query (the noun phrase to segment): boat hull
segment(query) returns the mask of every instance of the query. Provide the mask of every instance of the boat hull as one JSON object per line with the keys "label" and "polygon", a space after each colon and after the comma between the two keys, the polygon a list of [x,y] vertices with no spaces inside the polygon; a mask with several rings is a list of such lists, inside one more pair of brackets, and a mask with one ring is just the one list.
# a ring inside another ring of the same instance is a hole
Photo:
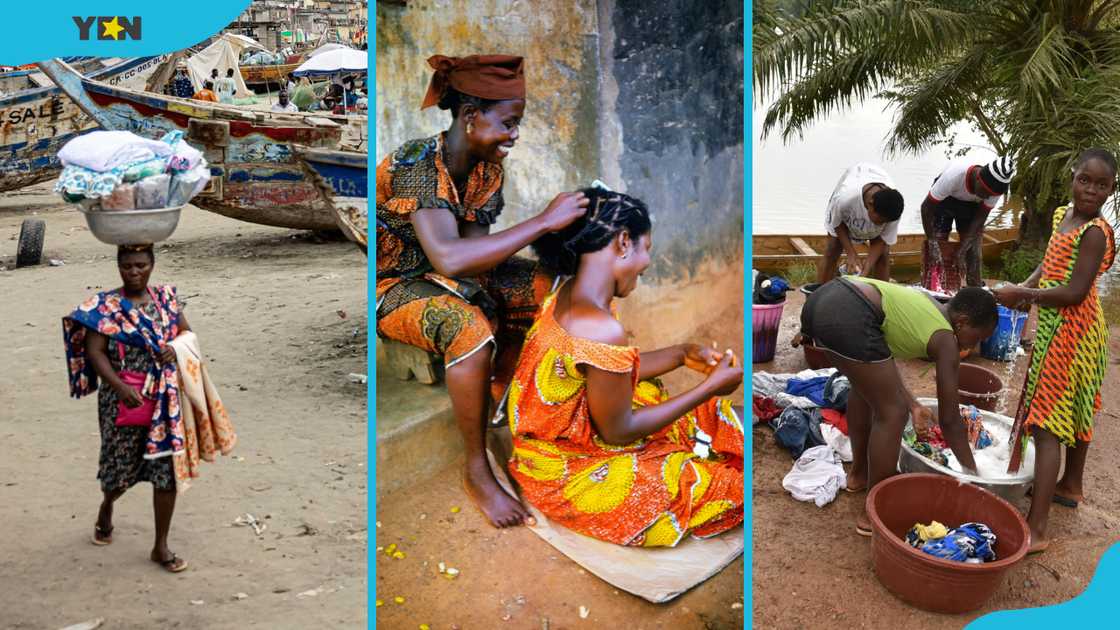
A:
{"label": "boat hull", "polygon": [[[828,235],[753,235],[752,240],[752,265],[754,269],[770,273],[785,272],[792,268],[817,265],[823,258],[828,239]],[[899,235],[896,244],[890,248],[891,268],[920,268],[922,260],[922,246],[925,240],[924,234]],[[1003,253],[1011,248],[1018,238],[1018,228],[985,229],[982,247],[983,260],[988,263],[998,262]],[[867,256],[868,250],[867,245],[855,245],[861,259]]]}
{"label": "boat hull", "polygon": [[[97,128],[98,124],[57,87],[49,86],[24,90],[16,94],[0,99],[0,192],[18,189],[54,178],[61,167],[56,155],[63,145],[81,133]],[[89,73],[111,84],[143,90],[149,79],[169,56],[129,59]]]}
{"label": "boat hull", "polygon": [[334,151],[301,147],[296,150],[305,166],[310,178],[316,182],[322,195],[332,208],[339,229],[365,253],[368,248],[368,155],[364,152]]}
{"label": "boat hull", "polygon": [[248,85],[252,86],[270,84],[278,84],[286,81],[287,75],[299,67],[300,63],[293,63],[291,64],[259,65],[241,66],[240,69],[243,80]]}

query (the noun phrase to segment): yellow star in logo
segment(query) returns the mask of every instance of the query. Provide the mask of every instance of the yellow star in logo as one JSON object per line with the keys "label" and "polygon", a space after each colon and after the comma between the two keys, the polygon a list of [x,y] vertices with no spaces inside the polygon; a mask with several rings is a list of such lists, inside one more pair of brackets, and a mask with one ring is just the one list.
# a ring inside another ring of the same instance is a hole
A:
{"label": "yellow star in logo", "polygon": [[120,25],[118,21],[118,17],[114,16],[111,21],[103,22],[101,24],[104,28],[103,36],[111,37],[115,40],[119,40],[119,35],[122,30],[125,30]]}

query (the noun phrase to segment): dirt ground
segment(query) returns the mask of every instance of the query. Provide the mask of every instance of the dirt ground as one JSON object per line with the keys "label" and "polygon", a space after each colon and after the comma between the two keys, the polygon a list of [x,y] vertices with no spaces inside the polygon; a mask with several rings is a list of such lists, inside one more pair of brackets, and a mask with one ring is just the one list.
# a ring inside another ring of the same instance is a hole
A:
{"label": "dirt ground", "polygon": [[[6,355],[0,370],[0,520],[5,526],[0,542],[0,628],[57,628],[101,617],[105,628],[195,627],[199,628],[366,627],[366,409],[366,387],[349,381],[349,373],[366,374],[366,259],[352,244],[293,231],[250,225],[188,207],[173,238],[158,247],[153,282],[177,285],[240,440],[232,456],[203,466],[201,478],[179,499],[171,533],[170,548],[191,563],[188,571],[172,576],[148,559],[153,532],[150,486],[142,483],[117,502],[113,545],[98,548],[89,543],[100,495],[96,476],[99,443],[95,396],[76,401],[68,398],[60,319],[90,293],[119,285],[114,249],[93,239],[79,213],[60,206],[45,184],[0,198],[0,325],[0,342]],[[34,214],[47,221],[46,255],[66,264],[13,269],[20,220]],[[232,523],[249,512],[268,526],[260,535]]]}
{"label": "dirt ground", "polygon": [[[753,431],[753,620],[755,627],[784,628],[831,625],[860,628],[960,628],[986,612],[1051,605],[1070,600],[1085,590],[1104,551],[1120,538],[1120,465],[1112,454],[1120,443],[1120,415],[1114,411],[1120,402],[1117,364],[1111,363],[1103,390],[1103,412],[1098,416],[1093,447],[1086,466],[1086,500],[1076,510],[1053,505],[1048,530],[1053,542],[1045,553],[1025,559],[1008,573],[1002,586],[982,610],[962,615],[943,615],[924,612],[899,601],[877,581],[871,565],[870,540],[854,533],[855,517],[868,495],[843,493],[825,508],[793,500],[780,484],[793,463],[789,452],[775,444],[772,430],[761,423]],[[801,351],[788,345],[797,328],[803,296],[792,293],[784,311],[775,362],[755,365],[755,371],[795,372],[806,368]],[[913,361],[903,364],[903,375],[917,396],[935,396],[934,376],[929,363]],[[1013,377],[1004,381],[1016,384],[1008,405],[1016,405],[1025,361],[1021,359]],[[1120,357],[1120,328],[1112,328],[1112,357]],[[1006,364],[970,359],[1004,375]],[[1017,506],[1025,513],[1030,504],[1028,498]]]}

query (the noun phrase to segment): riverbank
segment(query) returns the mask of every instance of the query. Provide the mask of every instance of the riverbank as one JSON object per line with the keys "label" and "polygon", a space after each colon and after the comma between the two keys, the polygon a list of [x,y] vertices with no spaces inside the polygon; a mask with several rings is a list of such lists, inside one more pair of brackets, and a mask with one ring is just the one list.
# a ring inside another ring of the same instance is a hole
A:
{"label": "riverbank", "polygon": [[[1053,542],[1045,553],[1027,558],[1008,574],[1004,583],[983,609],[964,615],[951,616],[928,613],[906,605],[888,592],[873,575],[869,540],[854,533],[855,519],[868,495],[841,492],[836,501],[822,508],[794,500],[780,485],[793,462],[788,451],[775,444],[772,430],[762,424],[753,429],[753,622],[756,627],[795,628],[828,624],[856,628],[889,627],[958,628],[987,612],[1057,604],[1079,595],[1088,584],[1104,551],[1120,539],[1120,464],[1112,454],[1120,444],[1120,414],[1110,410],[1120,406],[1120,371],[1115,360],[1111,361],[1102,394],[1104,411],[1099,414],[1085,474],[1086,500],[1076,510],[1053,505],[1049,527]],[[754,365],[754,370],[776,373],[795,372],[807,368],[801,350],[789,346],[799,327],[799,315],[805,296],[790,292],[783,314],[775,361]],[[920,361],[900,362],[904,379],[917,396],[937,396],[931,364]],[[1020,359],[1010,379],[1006,374],[1007,365],[977,358],[969,360],[999,372],[1017,393],[1025,370],[1025,360]],[[1120,358],[1120,326],[1112,327],[1111,356]],[[1024,513],[1029,506],[1029,498],[1017,505]],[[1016,405],[1015,393],[1008,404]]]}
{"label": "riverbank", "polygon": [[[288,627],[364,628],[366,624],[366,388],[349,380],[349,373],[366,373],[366,259],[349,241],[325,241],[310,234],[238,222],[188,206],[172,239],[158,245],[152,282],[176,284],[240,440],[232,455],[202,466],[202,477],[178,500],[170,538],[171,549],[191,563],[187,571],[172,576],[147,559],[153,534],[150,485],[141,483],[116,503],[114,542],[105,548],[89,544],[100,496],[96,475],[99,443],[95,397],[69,400],[60,319],[90,293],[119,285],[114,249],[93,239],[79,213],[59,204],[48,183],[4,195],[0,202],[0,340],[8,357],[0,374],[0,435],[5,447],[0,463],[0,558],[4,558],[0,608],[4,628],[57,628],[102,617],[106,628],[196,627],[203,628]],[[20,221],[32,215],[47,222],[44,265],[16,270],[13,263]],[[260,535],[233,522],[250,513],[267,527]]]}

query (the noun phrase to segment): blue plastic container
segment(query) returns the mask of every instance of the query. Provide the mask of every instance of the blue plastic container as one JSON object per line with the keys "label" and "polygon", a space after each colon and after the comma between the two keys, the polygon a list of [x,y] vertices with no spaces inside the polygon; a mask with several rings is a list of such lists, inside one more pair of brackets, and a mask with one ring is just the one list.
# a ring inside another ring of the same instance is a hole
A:
{"label": "blue plastic container", "polygon": [[1001,361],[1010,361],[1014,359],[1029,313],[1023,312],[998,305],[998,323],[996,329],[990,337],[981,342],[981,355],[986,359]]}

